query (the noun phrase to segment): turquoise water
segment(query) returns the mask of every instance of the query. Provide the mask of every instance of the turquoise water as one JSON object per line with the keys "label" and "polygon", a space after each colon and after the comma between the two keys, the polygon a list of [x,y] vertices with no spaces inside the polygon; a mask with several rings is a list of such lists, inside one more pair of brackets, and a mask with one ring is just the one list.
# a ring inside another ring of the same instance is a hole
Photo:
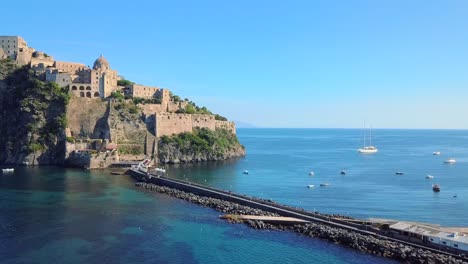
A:
{"label": "turquoise water", "polygon": [[[0,254],[3,263],[142,263],[392,263],[388,260],[367,255],[319,240],[307,238],[293,233],[255,230],[239,224],[234,225],[218,219],[218,212],[159,194],[147,193],[135,188],[131,179],[124,175],[111,175],[106,171],[86,171],[51,167],[33,168],[20,167],[12,174],[0,175]],[[355,152],[360,144],[360,130],[288,129],[239,129],[239,139],[247,147],[248,157],[231,161],[183,166],[169,166],[168,170],[173,177],[182,178],[225,189],[271,199],[288,204],[329,213],[341,213],[359,217],[381,217],[424,221],[456,226],[466,225],[468,217],[468,154],[467,150],[468,131],[396,130],[374,130],[374,144],[379,147],[379,153],[372,155],[360,155]],[[441,183],[442,191],[436,195],[431,189],[432,182]],[[448,156],[458,159],[455,165],[442,164]],[[324,188],[317,186],[322,182],[330,182],[331,186]],[[339,175],[340,169],[347,169],[348,175]],[[433,156],[432,151],[442,151],[442,156]],[[434,180],[425,179],[426,173],[434,175]],[[395,171],[403,171],[406,175],[395,175]],[[309,184],[316,184],[314,189],[305,188]],[[241,174],[244,169],[250,170],[248,175]],[[315,176],[307,175],[313,169]]]}
{"label": "turquoise water", "polygon": [[252,229],[240,224],[230,224],[218,218],[219,213],[211,209],[198,206],[160,194],[144,192],[134,187],[134,183],[127,175],[114,176],[105,171],[85,171],[50,167],[36,168],[21,168],[16,169],[14,174],[0,175],[0,249],[1,263],[202,263],[392,263],[387,260],[363,254],[315,239],[310,239],[290,232],[260,231]]}

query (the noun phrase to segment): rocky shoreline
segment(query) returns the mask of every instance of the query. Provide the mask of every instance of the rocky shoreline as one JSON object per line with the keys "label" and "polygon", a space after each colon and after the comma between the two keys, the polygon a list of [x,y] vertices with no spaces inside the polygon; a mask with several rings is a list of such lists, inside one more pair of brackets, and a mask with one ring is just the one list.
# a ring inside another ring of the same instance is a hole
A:
{"label": "rocky shoreline", "polygon": [[[248,220],[244,222],[249,226],[256,229],[266,229],[282,231],[292,231],[303,235],[322,239],[367,253],[397,260],[402,263],[459,264],[468,262],[447,255],[441,254],[391,241],[386,240],[372,236],[365,235],[340,228],[333,227],[319,223],[312,223],[290,226],[272,224],[259,221]],[[163,186],[148,183],[138,182],[134,185],[149,191],[164,193],[170,196],[203,206],[212,208],[218,211],[228,214],[253,215],[270,216],[278,216],[277,214],[217,199],[198,195]],[[323,216],[327,215],[319,214]]]}

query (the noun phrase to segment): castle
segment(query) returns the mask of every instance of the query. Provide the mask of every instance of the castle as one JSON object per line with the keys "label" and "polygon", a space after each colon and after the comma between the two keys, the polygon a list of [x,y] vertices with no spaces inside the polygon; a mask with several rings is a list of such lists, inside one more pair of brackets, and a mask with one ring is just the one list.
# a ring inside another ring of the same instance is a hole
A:
{"label": "castle", "polygon": [[77,97],[88,99],[96,99],[107,98],[114,92],[119,92],[126,96],[133,98],[157,99],[158,103],[147,103],[139,105],[146,121],[154,124],[153,134],[157,137],[185,132],[191,132],[196,127],[204,127],[212,130],[223,128],[235,133],[235,126],[232,122],[216,120],[214,115],[202,114],[193,115],[187,114],[178,114],[177,112],[186,108],[188,101],[173,100],[169,90],[161,88],[130,83],[123,83],[119,85],[121,78],[116,70],[111,69],[109,62],[102,55],[95,60],[92,69],[81,63],[58,61],[47,54],[29,47],[23,38],[19,36],[0,36],[0,59],[8,58],[14,61],[20,66],[25,65],[30,66],[38,75],[43,76],[45,81],[57,83],[60,87],[67,87],[70,93]]}

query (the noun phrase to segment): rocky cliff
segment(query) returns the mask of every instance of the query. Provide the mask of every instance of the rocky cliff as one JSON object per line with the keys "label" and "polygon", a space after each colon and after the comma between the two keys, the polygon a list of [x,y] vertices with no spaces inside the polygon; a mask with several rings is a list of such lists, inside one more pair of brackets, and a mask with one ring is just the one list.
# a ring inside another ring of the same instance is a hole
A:
{"label": "rocky cliff", "polygon": [[18,67],[10,60],[0,60],[0,164],[35,165],[62,165],[92,168],[101,168],[120,160],[140,160],[155,153],[160,163],[181,163],[222,160],[245,155],[244,147],[237,140],[234,124],[226,126],[229,122],[216,120],[213,115],[198,115],[195,119],[197,125],[204,126],[203,120],[211,120],[212,127],[198,128],[191,125],[186,132],[156,139],[157,125],[162,126],[177,127],[177,121],[182,119],[182,115],[175,114],[164,123],[157,123],[154,117],[145,115],[140,106],[133,99],[113,98],[104,99],[98,98],[80,98],[69,94],[67,89],[59,87],[56,83],[42,81],[42,77],[27,67]]}
{"label": "rocky cliff", "polygon": [[185,163],[207,161],[223,160],[236,157],[241,157],[245,155],[245,148],[239,143],[235,134],[228,130],[220,129],[215,130],[215,131],[204,128],[194,129],[193,133],[183,133],[169,137],[167,135],[160,138],[158,146],[158,158],[160,163]]}
{"label": "rocky cliff", "polygon": [[0,61],[0,164],[46,165],[55,164],[63,164],[65,149],[65,135],[64,130],[67,125],[65,113],[69,98],[67,91],[59,87],[54,83],[47,83],[40,81],[34,73],[26,67],[18,67],[12,62],[7,59]]}

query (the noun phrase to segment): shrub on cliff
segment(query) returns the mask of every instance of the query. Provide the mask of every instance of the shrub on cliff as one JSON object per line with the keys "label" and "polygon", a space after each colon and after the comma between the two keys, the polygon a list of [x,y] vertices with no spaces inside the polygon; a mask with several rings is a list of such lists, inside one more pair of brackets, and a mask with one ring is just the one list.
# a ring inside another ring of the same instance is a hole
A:
{"label": "shrub on cliff", "polygon": [[69,103],[70,97],[67,90],[52,82],[44,82],[39,79],[37,75],[27,67],[23,67],[19,68],[11,64],[10,60],[0,60],[0,81],[4,83],[5,90],[0,97],[0,119],[3,123],[0,126],[0,163],[9,157],[18,156],[18,153],[27,154],[38,151],[49,151],[53,149],[50,159],[54,159],[53,155],[60,155],[59,146],[65,142],[64,130],[67,125],[67,121],[65,113],[67,104]]}
{"label": "shrub on cliff", "polygon": [[[222,154],[227,151],[237,148],[241,146],[235,134],[225,129],[218,129],[214,131],[206,128],[195,128],[192,133],[186,132],[171,136],[161,136],[159,143],[159,150],[171,147],[177,150],[182,154],[187,155],[201,155],[214,156]],[[163,155],[165,153],[159,153]]]}

